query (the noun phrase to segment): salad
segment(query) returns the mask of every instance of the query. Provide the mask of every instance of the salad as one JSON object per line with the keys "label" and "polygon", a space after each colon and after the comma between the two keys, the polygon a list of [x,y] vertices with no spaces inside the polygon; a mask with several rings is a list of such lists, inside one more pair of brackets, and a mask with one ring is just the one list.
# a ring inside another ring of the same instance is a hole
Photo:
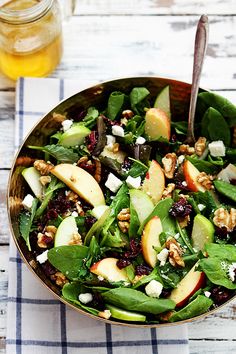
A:
{"label": "salad", "polygon": [[61,129],[50,136],[46,146],[28,146],[29,149],[37,150],[31,165],[21,171],[25,182],[25,194],[19,219],[19,230],[27,246],[46,275],[61,290],[61,296],[70,303],[92,315],[121,322],[152,324],[185,320],[207,312],[229,300],[236,292],[236,107],[226,99],[211,92],[201,92],[198,96],[195,130],[196,142],[192,147],[185,143],[187,128],[186,116],[182,121],[172,121],[171,114],[170,86],[165,86],[153,101],[147,88],[135,87],[129,92],[112,91],[102,107],[91,107],[78,113],[78,120],[54,113],[54,117],[61,120]]}

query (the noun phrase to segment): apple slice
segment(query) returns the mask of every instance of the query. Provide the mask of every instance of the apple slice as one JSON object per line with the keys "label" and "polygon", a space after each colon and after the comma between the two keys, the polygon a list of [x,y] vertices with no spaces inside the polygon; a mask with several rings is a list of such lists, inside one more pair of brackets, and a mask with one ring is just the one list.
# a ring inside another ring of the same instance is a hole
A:
{"label": "apple slice", "polygon": [[183,164],[183,173],[188,187],[191,191],[196,192],[200,191],[203,192],[206,190],[201,184],[197,182],[197,178],[200,173],[200,172],[189,160],[185,160]]}
{"label": "apple slice", "polygon": [[165,187],[165,178],[164,173],[160,165],[154,160],[152,160],[150,166],[143,183],[142,188],[151,198],[155,205],[161,198]]}
{"label": "apple slice", "polygon": [[146,320],[146,316],[140,313],[128,311],[109,304],[106,304],[105,307],[106,309],[110,310],[112,318],[120,319],[126,321],[145,322]]}
{"label": "apple slice", "polygon": [[78,230],[75,219],[73,216],[68,216],[70,217],[66,217],[60,224],[57,230],[54,241],[54,246],[56,247],[66,245],[68,245],[70,241],[73,237],[73,235],[78,233]]}
{"label": "apple slice", "polygon": [[85,137],[89,135],[91,131],[88,128],[83,125],[79,123],[74,123],[67,131],[62,134],[59,140],[59,144],[65,147],[71,147],[83,144],[85,139]]}
{"label": "apple slice", "polygon": [[210,220],[208,220],[205,216],[198,214],[194,217],[192,232],[192,233],[191,237],[193,246],[196,251],[204,251],[205,245],[205,244],[214,242],[214,231],[215,233],[214,227]]}
{"label": "apple slice", "polygon": [[154,104],[154,108],[159,108],[163,110],[167,115],[170,120],[171,115],[170,104],[170,90],[169,85],[167,85],[161,90],[157,96]]}
{"label": "apple slice", "polygon": [[204,285],[205,281],[205,275],[203,272],[195,271],[196,265],[198,264],[195,264],[191,269],[179,283],[177,287],[178,288],[173,289],[169,297],[169,299],[173,300],[176,304],[176,307],[182,307],[193,294]]}
{"label": "apple slice", "polygon": [[142,250],[143,256],[147,264],[154,268],[157,262],[157,253],[154,249],[153,247],[161,247],[160,241],[159,238],[160,233],[163,231],[162,224],[160,219],[158,216],[154,216],[145,226],[142,236],[141,241]]}
{"label": "apple slice", "polygon": [[105,258],[100,261],[96,263],[91,266],[90,270],[92,273],[102,277],[107,280],[111,282],[117,282],[122,281],[129,282],[129,280],[126,272],[125,269],[119,269],[116,264],[117,264],[118,259],[114,258]]}
{"label": "apple slice", "polygon": [[150,214],[153,210],[154,209],[154,205],[152,201],[148,195],[143,191],[135,189],[131,189],[129,193],[130,193],[130,201],[134,208],[137,213],[140,224],[142,224],[144,221]]}
{"label": "apple slice", "polygon": [[30,168],[26,168],[22,171],[22,175],[26,181],[36,197],[41,200],[42,200],[43,196],[43,190],[44,190],[43,186],[40,182],[39,178],[41,177],[40,173],[34,168],[36,167],[28,167]]}
{"label": "apple slice", "polygon": [[95,179],[87,172],[81,168],[72,164],[68,164],[64,163],[65,164],[60,164],[55,166],[50,172],[57,177],[57,178],[63,182],[72,190],[93,206],[105,205],[105,201],[103,193],[99,185]]}
{"label": "apple slice", "polygon": [[168,140],[169,142],[171,130],[170,124],[170,120],[167,115],[162,109],[158,108],[151,108],[146,112],[145,119],[145,132],[148,137],[150,141],[159,139],[161,137]]}

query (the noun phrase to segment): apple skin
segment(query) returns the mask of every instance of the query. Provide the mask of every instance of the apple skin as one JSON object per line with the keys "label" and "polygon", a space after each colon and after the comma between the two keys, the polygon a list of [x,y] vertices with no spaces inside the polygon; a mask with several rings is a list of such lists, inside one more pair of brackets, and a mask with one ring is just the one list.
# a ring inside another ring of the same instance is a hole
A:
{"label": "apple skin", "polygon": [[176,307],[180,307],[184,306],[190,297],[199,289],[205,284],[205,275],[203,272],[195,271],[196,263],[180,282],[177,287],[177,288],[173,289],[169,297],[169,299],[173,300],[176,304]]}
{"label": "apple skin", "polygon": [[165,176],[163,171],[161,167],[157,161],[153,160],[152,160],[148,171],[145,178],[142,186],[142,190],[146,192],[151,198],[155,205],[161,198],[165,187]]}
{"label": "apple skin", "polygon": [[200,191],[203,192],[206,190],[201,184],[197,182],[197,177],[200,173],[200,172],[190,161],[186,160],[185,160],[183,164],[183,173],[188,187],[190,191],[196,192]]}
{"label": "apple skin", "polygon": [[158,108],[151,108],[146,112],[145,119],[145,132],[149,139],[150,140],[156,140],[161,137],[166,138],[169,142],[170,138],[171,132],[170,120],[168,116],[162,109]]}
{"label": "apple skin", "polygon": [[129,282],[129,280],[126,272],[125,269],[119,269],[116,264],[117,264],[118,259],[114,258],[105,258],[97,262],[90,267],[90,271],[94,274],[102,276],[105,279],[112,282],[117,282],[122,281]]}
{"label": "apple skin", "polygon": [[147,224],[146,224],[142,234],[141,243],[143,256],[147,264],[153,268],[154,268],[157,262],[157,254],[153,247],[161,247],[160,241],[159,240],[159,236],[160,234],[163,230],[161,221],[159,217],[158,216],[154,216],[151,220],[149,220]]}

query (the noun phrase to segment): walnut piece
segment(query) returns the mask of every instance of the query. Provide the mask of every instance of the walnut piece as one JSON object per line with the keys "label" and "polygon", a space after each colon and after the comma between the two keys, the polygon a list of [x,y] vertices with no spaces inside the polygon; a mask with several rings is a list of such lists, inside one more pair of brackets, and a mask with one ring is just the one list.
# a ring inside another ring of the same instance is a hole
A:
{"label": "walnut piece", "polygon": [[180,155],[191,155],[195,153],[195,151],[194,147],[190,147],[190,146],[186,144],[184,144],[180,145],[180,146],[177,153]]}
{"label": "walnut piece", "polygon": [[122,113],[122,117],[128,119],[132,118],[134,115],[134,113],[130,110],[124,110]]}
{"label": "walnut piece", "polygon": [[81,163],[87,163],[88,159],[88,156],[82,156],[77,162],[78,167]]}
{"label": "walnut piece", "polygon": [[39,171],[41,175],[46,176],[48,175],[54,166],[53,165],[53,164],[46,162],[43,160],[36,160],[34,163],[34,167]]}
{"label": "walnut piece", "polygon": [[174,177],[174,173],[176,166],[177,161],[177,157],[175,153],[167,153],[162,159],[162,161],[164,169],[165,176],[170,179],[172,179]]}
{"label": "walnut piece", "polygon": [[57,229],[54,225],[49,225],[45,227],[44,232],[44,233],[39,232],[37,236],[37,243],[38,247],[43,248],[48,248],[48,245],[51,243],[55,236]]}
{"label": "walnut piece", "polygon": [[204,137],[199,137],[195,144],[195,151],[198,156],[202,156],[202,155],[206,148],[206,138]]}
{"label": "walnut piece", "polygon": [[120,221],[129,221],[130,219],[130,209],[128,208],[123,208],[119,213],[117,216],[117,219]]}
{"label": "walnut piece", "polygon": [[101,179],[101,173],[102,171],[101,166],[101,162],[99,160],[95,160],[95,173],[94,177],[97,182],[100,183]]}
{"label": "walnut piece", "polygon": [[180,224],[181,229],[187,227],[190,221],[190,216],[188,215],[184,217],[180,217],[176,218],[178,219],[179,226]]}
{"label": "walnut piece", "polygon": [[185,265],[185,264],[182,258],[183,253],[184,253],[180,245],[174,238],[170,238],[165,242],[165,246],[169,251],[169,261],[171,265],[175,267],[179,266],[184,267]]}
{"label": "walnut piece", "polygon": [[98,314],[98,316],[105,319],[109,319],[111,317],[111,313],[110,310],[103,310],[105,311],[100,311]]}
{"label": "walnut piece", "polygon": [[41,176],[39,179],[40,183],[44,186],[45,186],[51,182],[51,177],[49,176]]}
{"label": "walnut piece", "polygon": [[79,233],[75,233],[72,235],[72,239],[69,241],[68,245],[81,245],[83,244],[81,236]]}
{"label": "walnut piece", "polygon": [[62,287],[67,283],[69,282],[67,278],[66,279],[65,275],[60,272],[56,272],[55,274],[51,275],[51,279],[56,282],[57,285],[61,287]]}
{"label": "walnut piece", "polygon": [[197,177],[197,182],[202,185],[202,186],[208,190],[212,189],[213,187],[212,183],[213,179],[213,176],[209,175],[204,172],[200,172],[198,176]]}
{"label": "walnut piece", "polygon": [[236,209],[231,207],[230,212],[222,207],[216,210],[215,209],[214,215],[213,222],[218,228],[226,227],[228,232],[229,232],[233,231],[236,226]]}
{"label": "walnut piece", "polygon": [[66,199],[72,202],[76,203],[78,201],[79,197],[76,193],[72,191],[68,191],[67,193],[66,191]]}
{"label": "walnut piece", "polygon": [[162,199],[169,198],[173,197],[172,196],[172,192],[173,192],[175,188],[175,184],[173,183],[169,183],[164,190],[162,195]]}
{"label": "walnut piece", "polygon": [[163,322],[169,322],[170,317],[171,317],[174,312],[175,311],[167,311],[167,312],[160,314],[159,317]]}
{"label": "walnut piece", "polygon": [[76,209],[77,211],[80,216],[84,216],[85,214],[81,205],[81,202],[79,201],[77,202],[76,203],[75,207],[76,205]]}
{"label": "walnut piece", "polygon": [[123,233],[127,233],[129,229],[130,223],[126,221],[118,221],[118,225],[120,229]]}

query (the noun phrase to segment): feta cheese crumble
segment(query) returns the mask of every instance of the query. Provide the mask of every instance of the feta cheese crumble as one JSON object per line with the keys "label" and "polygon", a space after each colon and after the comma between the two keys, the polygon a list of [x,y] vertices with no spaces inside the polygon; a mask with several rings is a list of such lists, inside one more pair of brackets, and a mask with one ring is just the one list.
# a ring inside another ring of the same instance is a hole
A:
{"label": "feta cheese crumble", "polygon": [[124,137],[124,129],[122,127],[117,125],[113,125],[112,128],[112,134],[116,136],[123,137]]}
{"label": "feta cheese crumble", "polygon": [[100,275],[97,276],[99,277],[97,277],[99,281],[103,281],[104,279],[105,278]]}
{"label": "feta cheese crumble", "polygon": [[224,141],[218,140],[220,141],[214,141],[212,142],[208,145],[211,156],[216,157],[220,157],[225,156],[225,146],[223,142]]}
{"label": "feta cheese crumble", "polygon": [[203,204],[198,204],[198,209],[201,211],[205,209],[207,207]]}
{"label": "feta cheese crumble", "polygon": [[113,192],[115,193],[120,188],[123,183],[121,180],[117,178],[114,174],[110,173],[109,172],[108,178],[105,184],[105,186]]}
{"label": "feta cheese crumble", "polygon": [[140,144],[141,145],[145,143],[146,141],[146,139],[140,136],[140,138],[139,136],[136,140],[136,144]]}
{"label": "feta cheese crumble", "polygon": [[78,217],[78,212],[74,211],[71,213],[71,216],[76,217]]}
{"label": "feta cheese crumble", "polygon": [[135,178],[130,176],[128,176],[126,180],[126,182],[128,186],[128,187],[132,188],[137,189],[140,187],[141,183],[141,177],[139,176]]}
{"label": "feta cheese crumble", "polygon": [[70,130],[71,125],[72,127],[73,121],[71,120],[67,119],[63,121],[62,124],[62,128],[65,133],[69,128]]}
{"label": "feta cheese crumble", "polygon": [[48,259],[47,253],[48,255],[48,250],[47,250],[45,251],[36,257],[36,260],[41,264],[45,263]]}
{"label": "feta cheese crumble", "polygon": [[211,296],[211,292],[207,291],[206,292],[205,290],[204,295],[209,298]]}
{"label": "feta cheese crumble", "polygon": [[232,263],[229,267],[228,269],[228,273],[231,280],[233,282],[235,281],[235,277],[236,277],[235,273],[236,267],[236,263]]}
{"label": "feta cheese crumble", "polygon": [[166,262],[169,252],[167,248],[163,248],[161,252],[157,254],[157,258],[160,262],[160,266],[164,266]]}
{"label": "feta cheese crumble", "polygon": [[182,164],[185,159],[185,156],[184,155],[180,155],[177,160],[178,165],[179,164]]}
{"label": "feta cheese crumble", "polygon": [[163,285],[159,282],[155,280],[151,280],[145,288],[145,291],[148,296],[156,298],[160,298],[159,297],[162,291],[163,287]]}
{"label": "feta cheese crumble", "polygon": [[27,194],[24,199],[23,198],[22,204],[24,208],[30,211],[31,210],[34,198],[31,194]]}
{"label": "feta cheese crumble", "polygon": [[92,301],[93,299],[93,297],[91,293],[83,293],[81,294],[80,294],[78,298],[81,303],[86,304]]}
{"label": "feta cheese crumble", "polygon": [[116,138],[114,136],[110,135],[106,135],[107,143],[108,146],[110,146],[114,144],[115,144],[116,140]]}

